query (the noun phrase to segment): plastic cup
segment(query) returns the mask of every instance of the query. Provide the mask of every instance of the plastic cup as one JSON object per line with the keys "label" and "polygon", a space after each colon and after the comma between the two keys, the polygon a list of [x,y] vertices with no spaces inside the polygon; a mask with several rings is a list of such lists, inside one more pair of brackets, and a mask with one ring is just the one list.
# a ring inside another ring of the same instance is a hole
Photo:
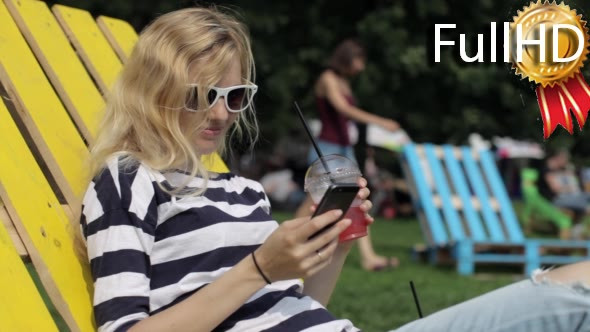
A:
{"label": "plastic cup", "polygon": [[[308,169],[305,176],[304,190],[310,194],[315,204],[319,203],[330,185],[334,183],[357,183],[358,178],[362,175],[357,164],[353,161],[343,156],[334,154],[324,156],[323,161],[319,159],[314,162]],[[362,201],[356,197],[350,208],[345,213],[345,218],[349,218],[353,223],[339,235],[339,241],[342,242],[352,240],[367,235],[367,221],[363,211],[359,208]]]}

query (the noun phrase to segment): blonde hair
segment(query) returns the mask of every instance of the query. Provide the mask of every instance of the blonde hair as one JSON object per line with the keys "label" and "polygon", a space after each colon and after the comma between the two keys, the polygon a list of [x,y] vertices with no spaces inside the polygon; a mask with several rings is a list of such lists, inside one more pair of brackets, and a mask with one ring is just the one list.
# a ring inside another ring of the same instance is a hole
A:
{"label": "blonde hair", "polygon": [[[214,8],[187,8],[162,15],[143,30],[134,49],[107,99],[106,111],[96,140],[91,149],[90,168],[91,176],[97,175],[104,167],[109,158],[116,155],[123,156],[123,163],[130,166],[134,163],[141,162],[152,169],[159,171],[182,169],[193,177],[198,175],[207,180],[210,175],[200,160],[200,156],[190,138],[206,126],[208,112],[202,112],[203,116],[192,117],[198,123],[188,124],[180,120],[181,112],[187,112],[187,101],[191,99],[196,89],[198,110],[206,110],[209,106],[207,100],[207,87],[218,83],[233,60],[239,58],[244,83],[254,81],[255,69],[247,27],[233,17]],[[241,112],[230,131],[231,136],[236,134],[253,142],[257,139],[258,128],[253,107]],[[177,195],[187,185],[188,181],[168,193]],[[221,154],[225,153],[226,137],[216,150]],[[194,195],[202,193],[205,187],[187,194]],[[195,83],[199,86],[195,88],[188,85]]]}

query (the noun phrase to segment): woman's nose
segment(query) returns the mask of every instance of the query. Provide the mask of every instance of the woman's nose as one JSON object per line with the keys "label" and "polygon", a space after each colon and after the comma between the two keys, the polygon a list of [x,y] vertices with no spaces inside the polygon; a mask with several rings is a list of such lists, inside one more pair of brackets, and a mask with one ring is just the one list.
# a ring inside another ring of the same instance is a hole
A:
{"label": "woman's nose", "polygon": [[228,111],[225,104],[225,97],[220,97],[217,101],[211,108],[209,114],[210,112],[210,119],[214,120],[223,121],[227,120],[229,116]]}

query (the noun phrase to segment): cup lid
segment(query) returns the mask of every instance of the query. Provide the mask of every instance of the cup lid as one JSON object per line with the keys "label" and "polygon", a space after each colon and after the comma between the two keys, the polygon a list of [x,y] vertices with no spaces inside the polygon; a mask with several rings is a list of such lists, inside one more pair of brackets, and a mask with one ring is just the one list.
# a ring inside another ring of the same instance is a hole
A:
{"label": "cup lid", "polygon": [[[312,178],[306,177],[304,188],[305,191],[309,191],[309,188],[329,186],[332,182],[339,183],[344,183],[343,178],[353,177],[355,178],[361,176],[360,171],[356,168],[338,168],[328,173],[330,174],[326,173]],[[350,182],[356,182],[354,181],[347,181]]]}

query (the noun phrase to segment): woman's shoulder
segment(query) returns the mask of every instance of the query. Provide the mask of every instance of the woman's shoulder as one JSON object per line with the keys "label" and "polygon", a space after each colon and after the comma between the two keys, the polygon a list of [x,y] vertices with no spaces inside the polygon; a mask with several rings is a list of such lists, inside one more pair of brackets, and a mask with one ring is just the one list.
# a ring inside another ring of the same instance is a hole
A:
{"label": "woman's shoulder", "polygon": [[157,178],[156,172],[152,170],[145,164],[131,157],[123,155],[113,155],[107,159],[104,166],[94,177],[92,181],[91,186],[98,190],[116,192],[121,197],[122,191],[131,190],[140,192],[152,186],[152,182]]}
{"label": "woman's shoulder", "polygon": [[328,68],[322,71],[318,77],[315,83],[314,88],[314,92],[317,97],[325,98],[327,86],[334,85],[338,85],[338,77],[336,73],[332,70]]}
{"label": "woman's shoulder", "polygon": [[82,200],[84,217],[89,221],[94,220],[107,211],[122,210],[127,210],[135,213],[143,219],[147,215],[151,201],[155,198],[154,176],[147,166],[130,158],[120,155],[115,155],[106,160],[104,166],[95,176],[90,183]]}
{"label": "woman's shoulder", "polygon": [[330,70],[329,68],[322,71],[318,78],[318,83],[323,84],[337,84],[339,80],[339,78],[338,74],[331,69]]}

